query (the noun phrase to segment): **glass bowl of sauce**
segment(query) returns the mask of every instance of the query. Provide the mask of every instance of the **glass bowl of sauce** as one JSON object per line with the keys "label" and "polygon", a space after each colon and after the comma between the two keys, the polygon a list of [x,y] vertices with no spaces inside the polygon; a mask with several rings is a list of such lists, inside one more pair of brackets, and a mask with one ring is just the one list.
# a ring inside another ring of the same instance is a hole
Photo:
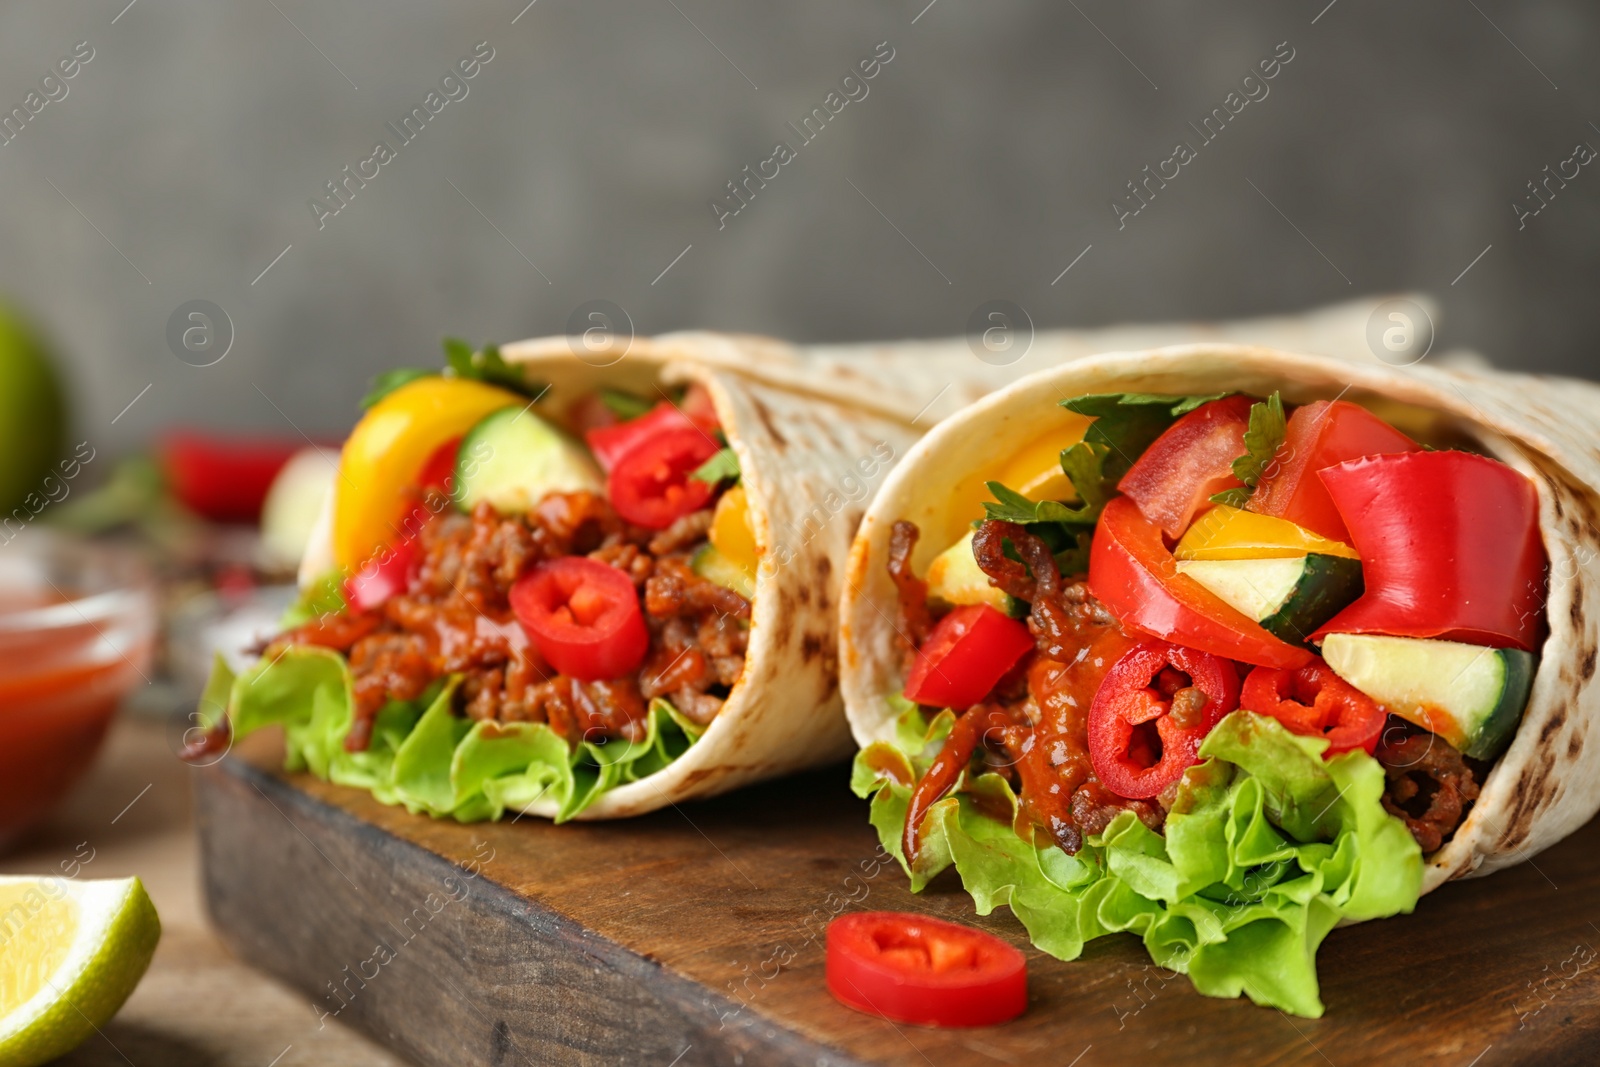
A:
{"label": "glass bowl of sauce", "polygon": [[35,526],[0,545],[0,849],[8,845],[49,813],[94,761],[115,712],[129,691],[149,680],[156,629],[156,606],[153,588],[137,556],[119,547],[76,541]]}

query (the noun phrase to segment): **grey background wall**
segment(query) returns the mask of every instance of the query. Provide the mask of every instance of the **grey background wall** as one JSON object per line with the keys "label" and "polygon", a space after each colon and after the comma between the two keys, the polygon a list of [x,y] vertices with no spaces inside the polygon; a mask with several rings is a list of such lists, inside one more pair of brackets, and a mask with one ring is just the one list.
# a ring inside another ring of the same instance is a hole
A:
{"label": "grey background wall", "polygon": [[[958,333],[976,304],[1001,297],[1023,305],[1040,327],[1273,312],[1401,286],[1430,290],[1443,301],[1442,344],[1478,346],[1503,366],[1595,375],[1600,168],[1570,161],[1579,142],[1600,146],[1600,9],[1581,0],[1380,3],[1369,0],[1030,3],[1007,0],[740,3],[724,0],[510,0],[472,3],[152,0],[39,3],[0,6],[0,112],[17,106],[82,41],[94,55],[0,150],[0,289],[23,302],[58,340],[82,394],[78,421],[121,449],[172,423],[336,434],[348,424],[364,379],[387,365],[435,360],[441,334],[496,340],[561,331],[574,307],[597,298],[625,307],[640,333],[703,326],[830,341]],[[236,331],[228,356],[204,369],[179,361],[166,343],[168,316],[192,298],[222,306]],[[389,131],[482,41],[493,55],[408,144]],[[791,130],[883,42],[893,56],[809,144]],[[738,214],[720,221],[709,203],[781,141],[796,153]],[[336,214],[319,217],[308,204],[383,139],[398,151]],[[1185,141],[1197,152],[1138,214],[1119,219],[1112,201]],[[1536,216],[1512,208],[1547,166],[1573,174]],[[1193,129],[1233,92],[1254,96],[1210,143]],[[1293,55],[1269,83],[1241,81],[1274,52]]]}

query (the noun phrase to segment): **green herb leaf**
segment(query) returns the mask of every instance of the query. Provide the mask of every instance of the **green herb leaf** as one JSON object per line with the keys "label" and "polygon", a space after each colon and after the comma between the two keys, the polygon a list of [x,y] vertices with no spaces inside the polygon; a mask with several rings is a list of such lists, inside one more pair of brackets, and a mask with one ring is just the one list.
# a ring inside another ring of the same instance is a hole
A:
{"label": "green herb leaf", "polygon": [[497,386],[536,400],[549,389],[549,384],[529,380],[521,369],[507,363],[496,345],[490,344],[475,352],[468,343],[458,338],[445,338],[443,344],[449,374],[458,378],[478,381]]}
{"label": "green herb leaf", "polygon": [[623,421],[629,421],[647,414],[655,405],[648,399],[627,391],[602,387],[598,392],[599,399],[609,411]]}
{"label": "green herb leaf", "polygon": [[1280,393],[1275,392],[1265,401],[1257,402],[1250,408],[1248,428],[1243,436],[1247,453],[1235,459],[1232,466],[1234,475],[1251,488],[1257,486],[1274,460],[1286,437],[1286,419]]}
{"label": "green herb leaf", "polygon": [[737,456],[730,447],[724,447],[716,453],[690,475],[694,479],[714,486],[725,480],[737,480],[742,474]]}
{"label": "green herb leaf", "polygon": [[1048,500],[1035,502],[999,482],[989,482],[985,484],[997,500],[984,503],[987,519],[1015,523],[1020,525],[1041,524],[1081,524],[1082,520],[1078,516],[1076,510],[1061,502]]}
{"label": "green herb leaf", "polygon": [[1092,394],[1062,401],[1061,405],[1069,410],[1096,418],[1084,436],[1085,443],[1105,445],[1109,452],[1104,467],[1103,478],[1114,485],[1148,447],[1178,418],[1213,400],[1229,395],[1225,393],[1201,396],[1178,396],[1131,393],[1127,394]]}
{"label": "green herb leaf", "polygon": [[385,397],[399,388],[411,382],[425,377],[436,376],[437,372],[419,368],[397,368],[380,373],[373,378],[367,392],[359,404],[363,410],[369,409]]}
{"label": "green herb leaf", "polygon": [[1249,488],[1237,487],[1212,495],[1209,499],[1211,503],[1238,508],[1243,508],[1248,502],[1252,494]]}

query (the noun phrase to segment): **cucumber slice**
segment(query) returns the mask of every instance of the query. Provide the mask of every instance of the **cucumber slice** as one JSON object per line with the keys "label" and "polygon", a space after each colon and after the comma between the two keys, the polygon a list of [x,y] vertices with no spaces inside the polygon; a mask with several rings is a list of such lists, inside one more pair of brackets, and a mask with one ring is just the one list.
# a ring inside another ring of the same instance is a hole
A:
{"label": "cucumber slice", "polygon": [[453,482],[453,499],[462,510],[470,511],[481,501],[487,501],[503,514],[527,512],[550,492],[604,491],[605,478],[584,445],[525,408],[512,406],[493,412],[476,424],[461,440]]}
{"label": "cucumber slice", "polygon": [[939,555],[930,563],[926,578],[929,595],[952,605],[988,604],[1012,618],[1023,618],[1028,614],[1029,605],[992,585],[987,574],[977,565],[972,549],[974,530]]}
{"label": "cucumber slice", "polygon": [[748,600],[753,599],[755,588],[755,576],[708,542],[697,550],[690,561],[691,570],[699,576],[733,591]]}
{"label": "cucumber slice", "polygon": [[1528,701],[1536,665],[1535,656],[1518,649],[1499,649],[1447,641],[1377,635],[1329,634],[1322,645],[1323,658],[1338,675],[1391,712],[1434,733],[1471,758],[1490,760],[1500,753],[1513,735]]}
{"label": "cucumber slice", "polygon": [[1176,562],[1178,572],[1189,576],[1284,641],[1304,646],[1307,637],[1361,594],[1363,587],[1360,561],[1323,554],[1310,554],[1291,558],[1242,560],[1192,560]]}

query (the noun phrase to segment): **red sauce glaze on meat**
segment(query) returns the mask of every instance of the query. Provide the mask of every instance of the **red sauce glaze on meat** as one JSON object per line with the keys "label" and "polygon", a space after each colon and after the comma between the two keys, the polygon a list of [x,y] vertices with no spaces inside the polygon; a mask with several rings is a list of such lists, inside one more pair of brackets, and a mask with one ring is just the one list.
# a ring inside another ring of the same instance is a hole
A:
{"label": "red sauce glaze on meat", "polygon": [[[1071,855],[1081,849],[1085,835],[1099,833],[1121,810],[1132,810],[1149,825],[1160,827],[1165,811],[1156,804],[1119,797],[1098,785],[1087,749],[1088,710],[1108,669],[1140,639],[1125,632],[1079,580],[1069,581],[1058,573],[1049,548],[1019,525],[990,521],[982,524],[974,541],[975,558],[997,587],[1030,603],[1029,627],[1036,647],[997,688],[990,702],[967,711],[962,717],[979,716],[968,729],[956,729],[937,763],[947,773],[923,795],[923,810],[952,786],[963,755],[981,746],[986,768],[1007,776],[1020,798],[1018,831],[1031,838],[1036,828]],[[892,538],[891,574],[902,595],[902,619],[928,611],[907,563],[918,532],[910,522],[898,522]],[[1008,540],[1027,565],[1005,556],[1002,545]],[[912,586],[914,602],[907,611],[904,595]]]}
{"label": "red sauce glaze on meat", "polygon": [[[286,643],[320,645],[347,654],[355,693],[355,715],[345,746],[355,752],[366,748],[375,716],[389,700],[414,701],[447,676],[459,676],[455,710],[474,720],[545,722],[571,742],[602,737],[640,738],[645,734],[648,702],[661,695],[694,721],[709,724],[743,669],[751,604],[742,597],[693,573],[687,562],[709,529],[710,511],[692,513],[665,530],[652,531],[624,522],[601,495],[579,492],[547,495],[528,515],[501,515],[484,502],[468,517],[436,500],[419,532],[420,562],[405,591],[371,612],[327,615],[281,635],[266,651],[268,658]],[[570,555],[586,555],[624,570],[638,589],[650,640],[645,664],[636,677],[587,682],[560,675],[541,659],[507,602],[511,586],[537,563]]]}

